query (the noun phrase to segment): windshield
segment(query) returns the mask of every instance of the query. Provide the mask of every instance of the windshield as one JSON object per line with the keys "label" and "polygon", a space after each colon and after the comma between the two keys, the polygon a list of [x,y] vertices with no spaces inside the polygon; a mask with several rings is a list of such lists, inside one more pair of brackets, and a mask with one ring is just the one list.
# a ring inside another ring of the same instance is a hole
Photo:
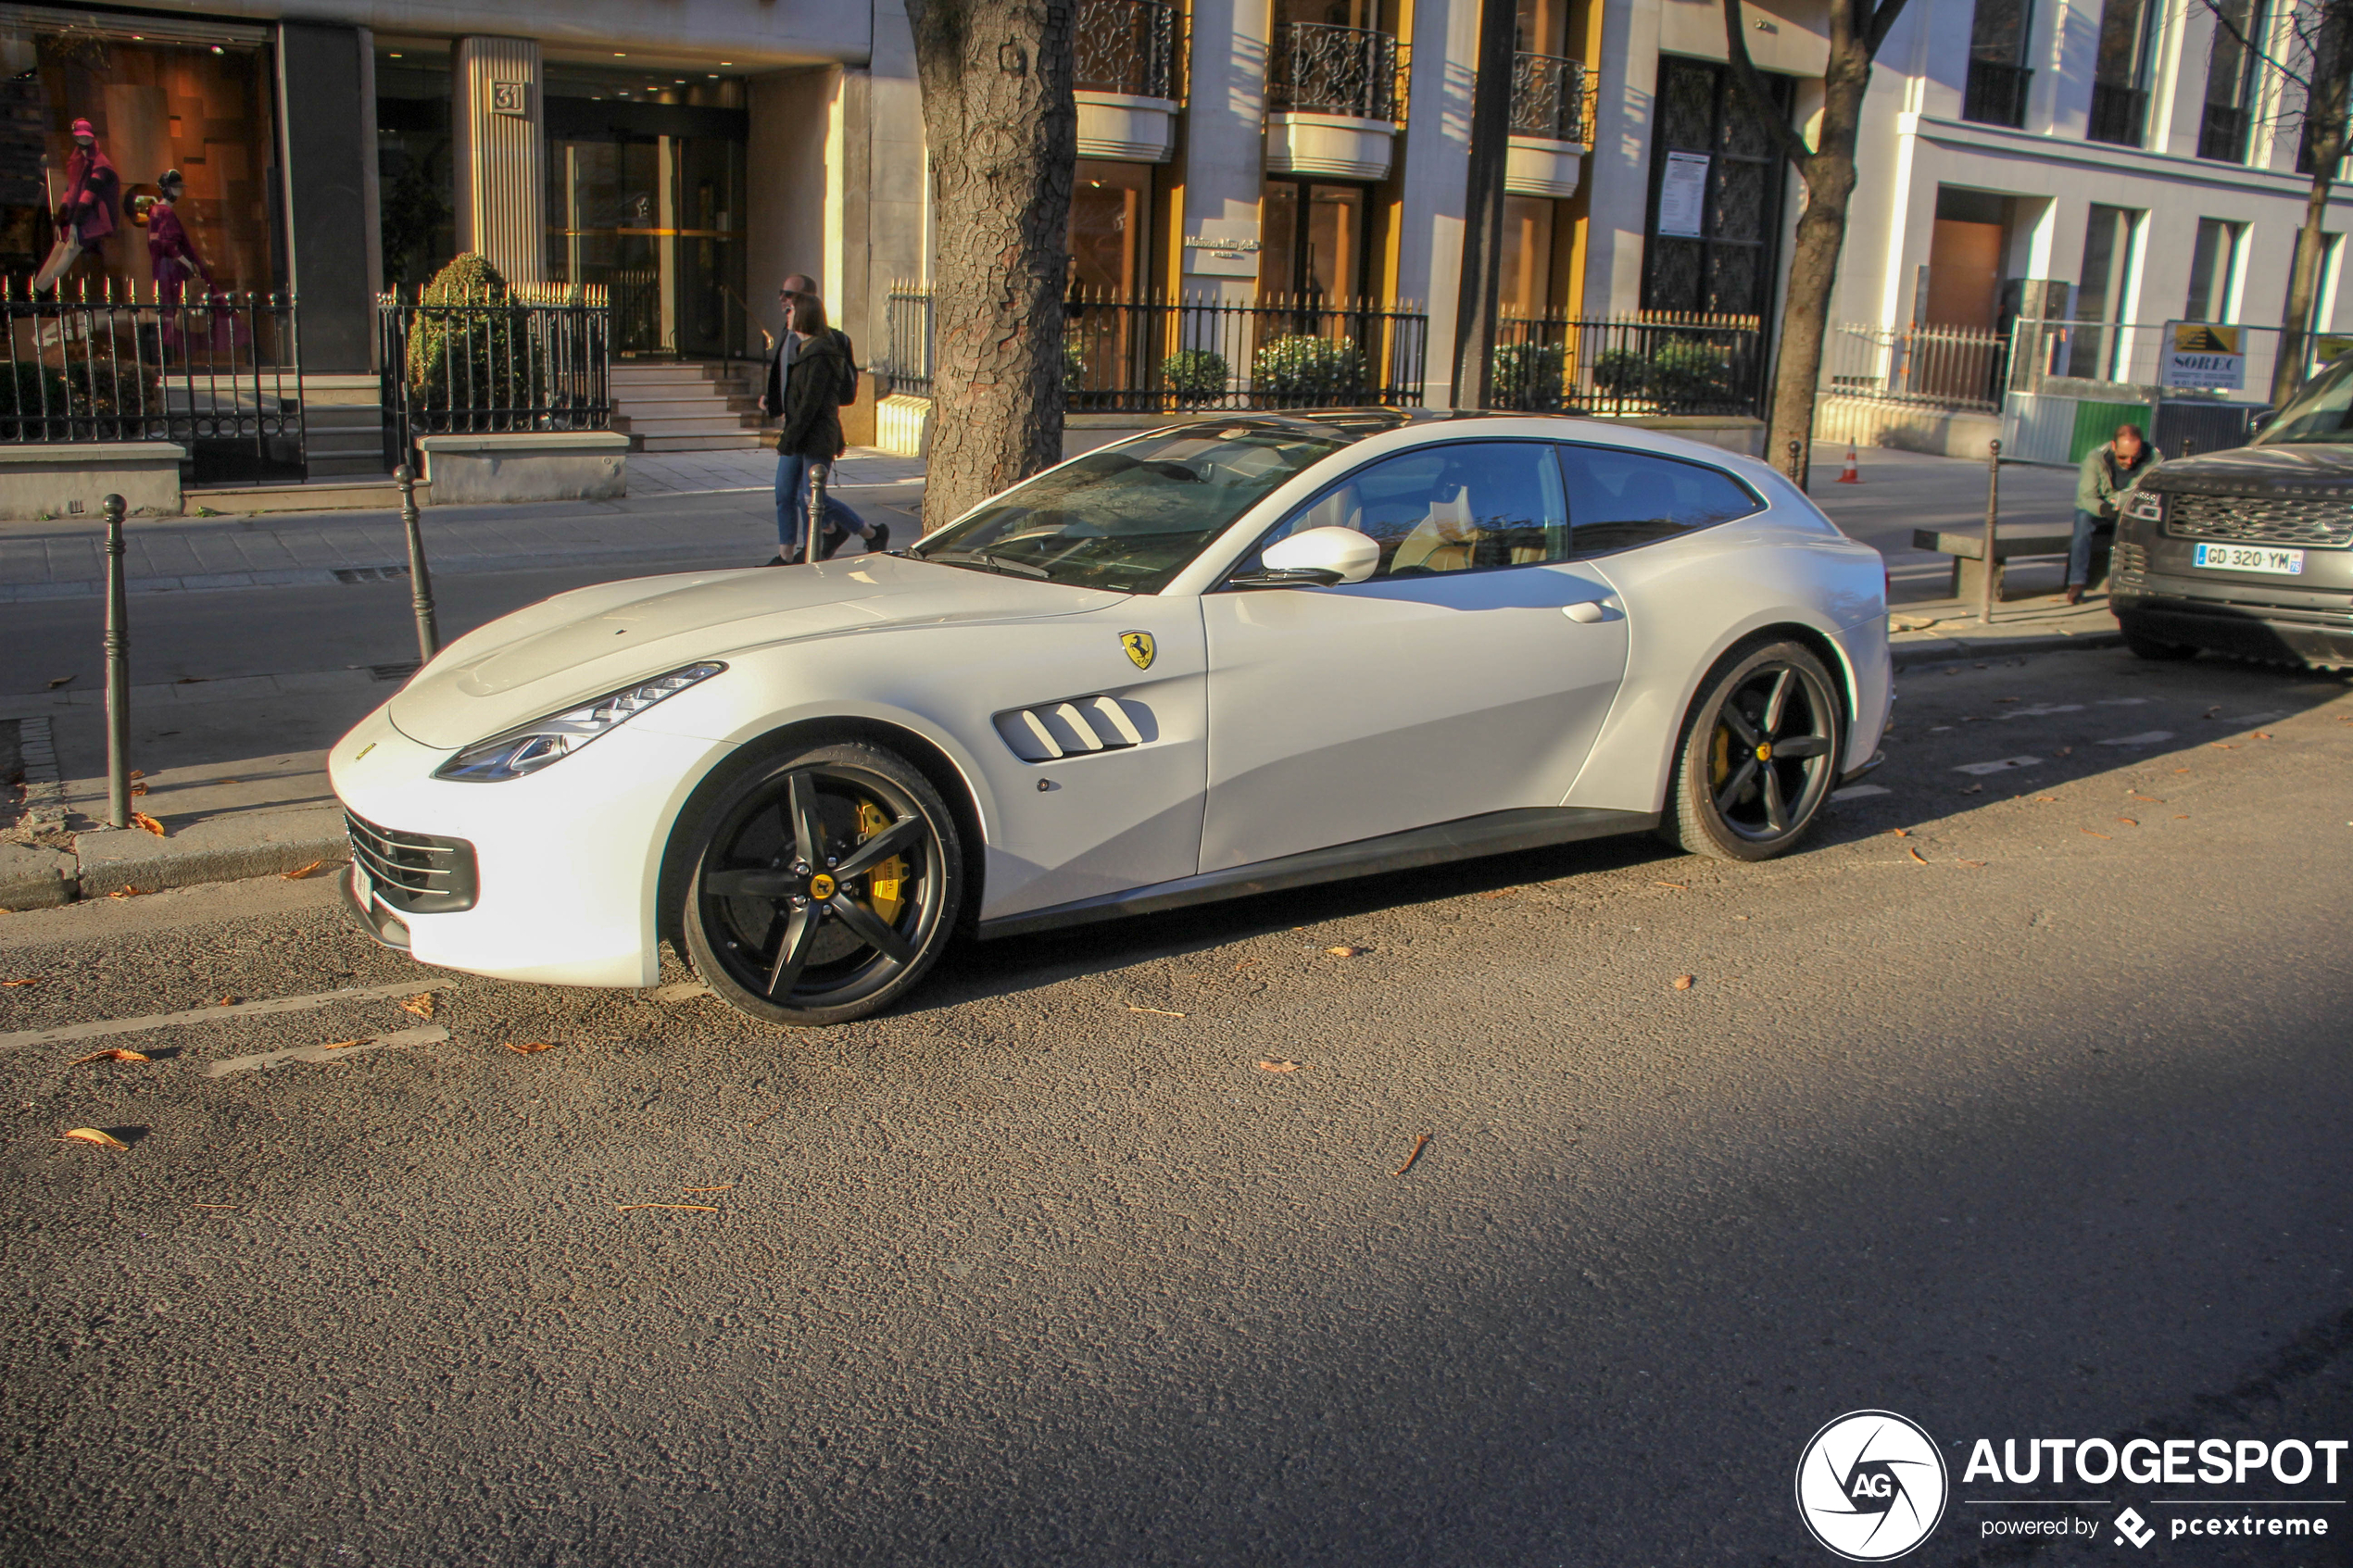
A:
{"label": "windshield", "polygon": [[1018,485],[963,519],[910,547],[911,556],[949,565],[1129,593],[1156,593],[1217,535],[1277,486],[1347,444],[1349,437],[1308,429],[1253,423],[1202,423],[1118,442]]}
{"label": "windshield", "polygon": [[2353,358],[2347,358],[2332,366],[2286,406],[2252,445],[2265,445],[2297,443],[2353,443]]}

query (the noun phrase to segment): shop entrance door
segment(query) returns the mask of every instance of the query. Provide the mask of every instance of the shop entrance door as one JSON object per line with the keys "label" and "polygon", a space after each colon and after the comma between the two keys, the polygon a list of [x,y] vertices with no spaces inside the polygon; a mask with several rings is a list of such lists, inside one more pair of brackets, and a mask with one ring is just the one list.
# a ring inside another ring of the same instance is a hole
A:
{"label": "shop entrance door", "polygon": [[612,307],[617,353],[633,357],[716,357],[757,355],[757,339],[744,291],[741,145],[720,138],[657,135],[640,138],[550,140],[548,152],[549,270],[559,281],[604,285]]}

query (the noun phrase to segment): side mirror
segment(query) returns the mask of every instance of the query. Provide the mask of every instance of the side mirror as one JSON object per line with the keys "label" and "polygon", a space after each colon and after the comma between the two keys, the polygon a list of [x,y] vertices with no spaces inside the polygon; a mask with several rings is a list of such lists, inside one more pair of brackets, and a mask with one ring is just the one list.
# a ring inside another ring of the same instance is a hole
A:
{"label": "side mirror", "polygon": [[1365,582],[1378,567],[1380,547],[1372,538],[1354,530],[1334,525],[1305,530],[1269,546],[1262,554],[1263,571],[1231,580],[1236,586],[1265,587],[1301,585],[1336,585]]}

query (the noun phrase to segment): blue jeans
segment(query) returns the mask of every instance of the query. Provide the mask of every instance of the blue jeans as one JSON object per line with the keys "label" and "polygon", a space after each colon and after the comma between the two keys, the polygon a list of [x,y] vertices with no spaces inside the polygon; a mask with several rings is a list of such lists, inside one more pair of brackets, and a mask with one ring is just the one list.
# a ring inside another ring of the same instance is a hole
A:
{"label": "blue jeans", "polygon": [[2106,521],[2095,513],[2079,508],[2074,513],[2073,531],[2068,556],[2067,585],[2081,587],[2088,584],[2094,532]]}
{"label": "blue jeans", "polygon": [[[781,452],[775,481],[775,502],[780,556],[788,563],[799,563],[808,531],[807,506],[809,473],[812,467],[830,467],[822,460]],[[849,533],[863,534],[868,531],[862,519],[828,489],[826,500],[826,533],[845,539]]]}

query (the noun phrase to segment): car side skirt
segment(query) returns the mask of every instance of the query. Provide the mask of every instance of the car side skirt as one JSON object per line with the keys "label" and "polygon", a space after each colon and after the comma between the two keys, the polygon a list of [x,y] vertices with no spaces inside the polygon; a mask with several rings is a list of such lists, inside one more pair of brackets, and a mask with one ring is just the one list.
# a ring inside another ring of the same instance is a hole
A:
{"label": "car side skirt", "polygon": [[1504,810],[1353,842],[982,922],[976,934],[983,940],[1013,936],[1077,924],[1143,915],[1200,904],[1598,837],[1650,831],[1659,825],[1660,815],[1608,809],[1565,807]]}

